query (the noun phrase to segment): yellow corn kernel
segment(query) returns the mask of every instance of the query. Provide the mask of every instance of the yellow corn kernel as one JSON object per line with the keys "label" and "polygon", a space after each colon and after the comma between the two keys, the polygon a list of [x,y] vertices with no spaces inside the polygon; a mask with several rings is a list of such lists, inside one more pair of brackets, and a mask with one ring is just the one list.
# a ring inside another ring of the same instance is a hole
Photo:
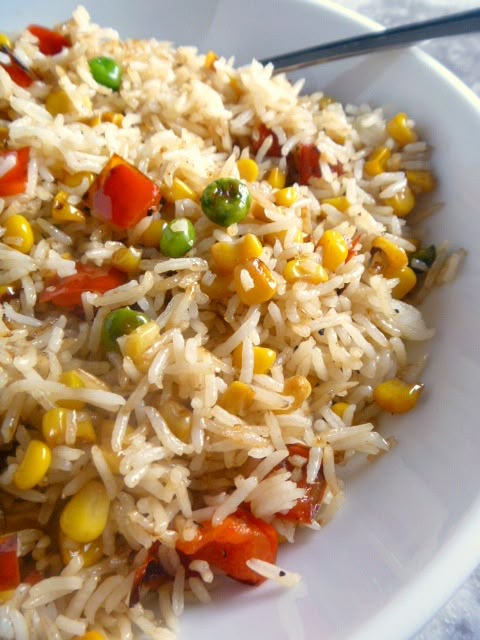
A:
{"label": "yellow corn kernel", "polygon": [[10,285],[1,285],[0,288],[0,300],[1,300],[5,298],[7,299],[14,296],[19,287],[18,283],[14,283]]}
{"label": "yellow corn kernel", "polygon": [[322,200],[321,204],[328,204],[334,207],[342,213],[346,212],[350,206],[350,203],[346,197],[347,196],[336,196],[338,197],[329,198]]}
{"label": "yellow corn kernel", "polygon": [[173,203],[179,200],[186,199],[195,200],[196,196],[195,192],[183,181],[175,176],[171,187],[164,185],[161,190],[163,196],[168,202]]}
{"label": "yellow corn kernel", "polygon": [[[49,446],[53,447],[65,443],[65,437],[68,421],[74,419],[73,411],[70,409],[59,407],[45,412],[42,419],[42,433],[45,440]],[[96,442],[96,434],[91,420],[82,420],[77,422],[76,441],[90,443]]]}
{"label": "yellow corn kernel", "polygon": [[8,590],[0,591],[0,605],[6,604],[9,600],[11,600],[13,596],[15,593],[15,589],[11,590]]}
{"label": "yellow corn kernel", "polygon": [[293,205],[296,201],[298,197],[297,191],[295,187],[287,187],[281,189],[275,193],[275,203],[279,206],[289,207]]}
{"label": "yellow corn kernel", "polygon": [[398,270],[392,269],[387,269],[384,273],[385,278],[398,278],[399,280],[398,284],[393,288],[392,293],[393,297],[401,300],[416,286],[417,280],[415,272],[410,267],[406,266]]}
{"label": "yellow corn kernel", "polygon": [[132,247],[122,248],[114,253],[111,260],[111,265],[124,273],[131,274],[138,271],[141,259],[141,251]]}
{"label": "yellow corn kernel", "polygon": [[25,254],[29,253],[34,243],[34,236],[30,222],[23,216],[19,214],[15,214],[7,219],[5,223],[4,222],[5,233],[2,239],[4,243]]}
{"label": "yellow corn kernel", "polygon": [[416,142],[418,137],[414,129],[409,125],[407,113],[398,113],[388,122],[386,126],[388,134],[401,146]]}
{"label": "yellow corn kernel", "polygon": [[331,104],[335,102],[335,99],[330,96],[325,94],[320,98],[319,103],[319,108],[324,109]]}
{"label": "yellow corn kernel", "polygon": [[269,173],[267,178],[267,182],[274,188],[278,189],[282,189],[285,187],[286,177],[285,173],[280,170],[281,169],[276,168],[272,168]]}
{"label": "yellow corn kernel", "polygon": [[350,405],[348,403],[344,402],[337,402],[332,405],[331,409],[336,415],[342,419],[346,410],[348,409]]}
{"label": "yellow corn kernel", "polygon": [[189,443],[191,438],[192,418],[192,412],[179,402],[173,399],[170,399],[163,403],[159,408],[160,413],[163,418],[172,432],[177,438],[186,443]]}
{"label": "yellow corn kernel", "polygon": [[261,261],[257,257],[235,267],[234,272],[234,283],[236,291],[242,302],[247,305],[251,305],[260,304],[269,300],[275,295],[277,284],[269,268]]}
{"label": "yellow corn kernel", "polygon": [[311,393],[312,389],[311,385],[307,378],[300,375],[296,375],[285,380],[283,392],[283,395],[293,397],[293,401],[287,409],[281,410],[276,410],[275,413],[282,414],[290,413],[302,407],[303,403],[307,400]]}
{"label": "yellow corn kernel", "polygon": [[64,566],[68,565],[71,560],[78,556],[81,556],[83,563],[83,569],[91,566],[100,560],[104,554],[102,539],[98,538],[88,543],[78,543],[66,536],[60,528],[59,537],[59,548]]}
{"label": "yellow corn kernel", "polygon": [[85,179],[90,187],[96,177],[96,175],[92,172],[83,171],[72,174],[65,174],[61,181],[67,186],[71,188],[75,188],[80,186]]}
{"label": "yellow corn kernel", "polygon": [[71,101],[67,94],[63,90],[59,90],[50,93],[47,97],[45,101],[45,107],[48,112],[54,117],[60,114],[65,114],[69,113],[73,111],[73,106]]}
{"label": "yellow corn kernel", "polygon": [[161,237],[164,229],[167,223],[165,221],[157,219],[158,220],[152,220],[150,224],[143,233],[141,237],[141,242],[144,246],[148,247],[152,247],[159,248],[160,242]]}
{"label": "yellow corn kernel", "polygon": [[373,398],[376,404],[384,411],[397,414],[405,413],[411,410],[415,407],[424,388],[424,384],[409,384],[397,378],[395,378],[379,384],[373,391]]}
{"label": "yellow corn kernel", "polygon": [[384,253],[391,268],[398,270],[408,265],[408,257],[404,249],[398,246],[393,242],[382,236],[377,236],[372,243],[372,248],[376,248],[381,250]]}
{"label": "yellow corn kernel", "polygon": [[211,50],[210,51],[209,50],[205,56],[204,65],[205,69],[213,70],[214,68],[214,63],[219,59],[217,54]]}
{"label": "yellow corn kernel", "polygon": [[390,198],[386,198],[384,202],[387,206],[391,206],[398,217],[406,217],[413,209],[415,205],[415,197],[411,189],[407,186],[404,190],[398,192]]}
{"label": "yellow corn kernel", "polygon": [[31,440],[28,445],[23,459],[16,470],[13,475],[13,483],[17,489],[23,490],[27,490],[31,489],[39,483],[47,473],[51,463],[51,452],[49,447],[44,443],[38,440]]}
{"label": "yellow corn kernel", "polygon": [[240,176],[240,178],[248,182],[254,182],[257,180],[259,173],[259,168],[257,164],[253,159],[247,158],[241,158],[236,163]]}
{"label": "yellow corn kernel", "polygon": [[90,631],[80,637],[77,637],[73,640],[107,640],[107,638],[101,633],[97,631]]}
{"label": "yellow corn kernel", "polygon": [[[112,473],[116,474],[120,474],[120,463],[122,459],[122,453],[112,451],[112,435],[115,422],[112,420],[102,420],[100,427],[100,449]],[[127,425],[123,441],[124,446],[128,446],[131,441],[132,437],[135,432],[133,428]]]}
{"label": "yellow corn kernel", "polygon": [[234,294],[230,288],[231,279],[231,275],[216,275],[216,276],[212,283],[207,285],[202,283],[201,287],[203,292],[207,295],[213,300],[224,300],[232,296]]}
{"label": "yellow corn kernel", "polygon": [[[70,388],[77,389],[81,388],[85,388],[85,384],[81,377],[73,370],[64,372],[60,375],[59,382],[65,385]],[[58,403],[58,406],[70,409],[80,410],[84,408],[86,402],[79,400],[63,400]]]}
{"label": "yellow corn kernel", "polygon": [[407,170],[406,173],[408,184],[415,195],[416,194],[429,193],[435,190],[436,186],[436,180],[430,171],[424,170]]}
{"label": "yellow corn kernel", "polygon": [[[254,374],[266,374],[271,368],[274,365],[277,355],[275,351],[271,349],[263,347],[253,346],[253,356],[254,360],[253,371]],[[235,348],[232,354],[232,363],[235,368],[241,369],[242,365],[242,343],[239,346]]]}
{"label": "yellow corn kernel", "polygon": [[60,517],[60,526],[64,534],[76,542],[83,543],[92,542],[102,534],[105,528],[108,517],[110,502],[107,495],[105,487],[100,481],[90,481],[75,494],[66,505],[63,510]]}
{"label": "yellow corn kernel", "polygon": [[266,222],[271,222],[271,220],[266,216],[264,208],[255,200],[253,200],[249,212],[255,219]]}
{"label": "yellow corn kernel", "polygon": [[235,381],[229,385],[219,401],[219,405],[232,415],[241,416],[246,414],[254,401],[255,393],[251,387],[239,381]]}
{"label": "yellow corn kernel", "polygon": [[12,42],[10,38],[5,34],[4,33],[0,33],[0,48],[12,49]]}
{"label": "yellow corn kernel", "polygon": [[315,285],[323,283],[328,280],[328,275],[324,267],[318,263],[306,257],[300,257],[287,262],[283,272],[283,276],[287,282],[292,283],[300,281]]}
{"label": "yellow corn kernel", "polygon": [[[273,247],[277,240],[283,245],[284,245],[288,230],[281,231],[267,234],[264,237],[265,241]],[[298,230],[295,234],[293,238],[293,242],[298,244],[303,242],[304,237],[302,231]]]}
{"label": "yellow corn kernel", "polygon": [[123,121],[124,117],[123,114],[119,113],[111,112],[104,112],[101,116],[101,122],[106,122],[111,123],[115,125],[119,128],[121,128]]}
{"label": "yellow corn kernel", "polygon": [[152,321],[138,327],[126,336],[123,351],[124,355],[130,358],[138,369],[142,372],[146,372],[150,366],[153,356],[148,353],[148,349],[156,342],[160,334],[160,328],[156,323]]}
{"label": "yellow corn kernel", "polygon": [[4,144],[8,139],[9,135],[9,131],[8,127],[0,126],[0,149],[4,148]]}
{"label": "yellow corn kernel", "polygon": [[81,121],[88,125],[92,128],[94,128],[100,124],[101,122],[101,117],[97,115],[96,115]]}
{"label": "yellow corn kernel", "polygon": [[386,165],[391,156],[391,150],[387,147],[380,147],[372,151],[368,158],[367,162],[365,164],[365,172],[370,176],[374,176],[378,175],[382,173],[386,170]]}
{"label": "yellow corn kernel", "polygon": [[59,191],[54,198],[51,211],[53,219],[57,222],[73,222],[84,223],[86,219],[84,214],[76,207],[68,202],[68,194],[64,191]]}
{"label": "yellow corn kernel", "polygon": [[250,259],[257,258],[262,254],[263,246],[256,236],[252,234],[247,234],[242,239],[235,243],[223,242],[218,242],[211,246],[211,251],[212,257],[218,270],[225,273],[229,273],[233,271],[237,265],[241,264]]}
{"label": "yellow corn kernel", "polygon": [[339,232],[332,230],[326,230],[322,236],[318,244],[323,248],[322,259],[323,266],[331,271],[335,271],[340,266],[344,263],[348,255],[348,245],[344,238]]}

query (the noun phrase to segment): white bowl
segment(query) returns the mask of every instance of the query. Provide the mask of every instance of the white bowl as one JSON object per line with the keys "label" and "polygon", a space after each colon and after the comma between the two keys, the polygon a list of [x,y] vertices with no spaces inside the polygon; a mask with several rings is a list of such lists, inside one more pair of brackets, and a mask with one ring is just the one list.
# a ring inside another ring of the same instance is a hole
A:
{"label": "white bowl", "polygon": [[[411,635],[429,618],[480,560],[480,431],[476,401],[480,386],[478,325],[480,273],[479,245],[480,159],[480,102],[460,81],[425,54],[410,49],[325,65],[303,71],[307,78],[306,90],[323,89],[345,101],[397,105],[415,119],[425,138],[433,143],[433,163],[440,180],[439,198],[445,205],[427,224],[427,237],[471,249],[457,281],[435,292],[425,306],[427,318],[438,327],[437,337],[432,341],[430,363],[424,379],[428,389],[418,411],[403,418],[385,420],[383,433],[397,437],[399,446],[374,464],[357,466],[347,473],[346,503],[336,519],[318,534],[304,532],[294,546],[281,548],[279,561],[287,568],[301,572],[304,581],[289,592],[270,584],[255,589],[232,584],[226,590],[214,594],[212,605],[191,607],[182,618],[182,640],[208,636],[212,640],[243,640],[247,636],[269,640],[403,639]],[[140,37],[151,36],[181,44],[196,44],[203,52],[212,49],[226,56],[235,55],[238,64],[260,58],[377,28],[375,24],[327,2],[257,0],[119,0],[110,3],[84,0],[94,20],[119,29],[123,36]],[[67,18],[76,4],[74,0],[51,0],[47,3],[19,0],[2,8],[2,29],[15,30],[33,22],[49,25]]]}

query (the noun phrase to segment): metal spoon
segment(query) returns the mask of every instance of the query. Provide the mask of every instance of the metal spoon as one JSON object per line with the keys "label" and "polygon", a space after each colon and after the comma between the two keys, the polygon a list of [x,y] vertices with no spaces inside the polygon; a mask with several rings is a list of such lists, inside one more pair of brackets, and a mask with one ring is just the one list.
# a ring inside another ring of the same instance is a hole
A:
{"label": "metal spoon", "polygon": [[480,31],[480,8],[468,11],[449,15],[438,18],[366,34],[299,50],[285,54],[264,59],[259,62],[263,64],[273,63],[276,73],[293,70],[323,62],[344,58],[381,50],[404,47],[413,43],[440,37],[466,34]]}

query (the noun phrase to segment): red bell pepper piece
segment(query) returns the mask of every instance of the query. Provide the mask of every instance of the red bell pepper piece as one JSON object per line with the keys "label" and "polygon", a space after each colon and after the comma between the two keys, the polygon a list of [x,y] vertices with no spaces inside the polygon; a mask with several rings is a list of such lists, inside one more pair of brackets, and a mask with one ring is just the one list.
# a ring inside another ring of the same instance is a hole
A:
{"label": "red bell pepper piece", "polygon": [[[20,149],[0,151],[0,197],[6,197],[21,194],[25,192],[27,180],[30,147],[24,147]],[[15,163],[12,168],[2,175],[1,170],[2,161],[8,158],[15,158]]]}
{"label": "red bell pepper piece", "polygon": [[123,229],[128,229],[133,227],[147,215],[149,211],[158,205],[161,195],[159,187],[151,180],[137,169],[119,156],[115,154],[107,163],[87,193],[86,200],[92,214]]}
{"label": "red bell pepper piece", "polygon": [[31,74],[24,69],[21,65],[17,63],[13,56],[10,56],[11,62],[8,64],[4,64],[0,65],[4,68],[12,80],[14,82],[18,85],[23,88],[28,88],[32,84],[33,80]]}
{"label": "red bell pepper piece", "polygon": [[132,588],[130,593],[129,606],[133,608],[140,600],[140,590],[142,586],[151,589],[157,589],[168,580],[168,575],[163,568],[158,558],[158,551],[160,544],[159,542],[154,542],[148,551],[147,557],[141,566],[135,572]]}
{"label": "red bell pepper piece", "polygon": [[72,308],[81,306],[81,295],[85,292],[104,293],[121,285],[126,283],[126,275],[118,270],[112,268],[108,269],[96,267],[92,265],[86,265],[78,264],[76,274],[57,280],[57,282],[42,292],[40,296],[40,302],[51,302],[57,306],[63,308]]}
{"label": "red bell pepper piece", "polygon": [[[313,484],[306,483],[306,465],[302,469],[302,477],[297,483],[297,487],[305,489],[305,495],[297,501],[296,505],[284,514],[279,513],[275,516],[280,519],[301,524],[310,524],[314,521],[319,510],[326,485],[321,469]],[[288,445],[289,456],[300,456],[308,459],[308,449],[301,445]],[[287,457],[278,468],[285,468],[292,472],[293,468]]]}
{"label": "red bell pepper piece", "polygon": [[20,578],[19,565],[17,555],[17,539],[16,534],[8,534],[8,535],[0,537],[0,591],[6,591],[14,589],[20,584]]}
{"label": "red bell pepper piece", "polygon": [[37,25],[31,25],[26,29],[38,38],[38,46],[41,53],[49,56],[57,54],[61,52],[63,48],[67,48],[71,47],[70,41],[62,35],[47,28]]}
{"label": "red bell pepper piece", "polygon": [[272,142],[270,147],[266,155],[269,157],[281,157],[281,147],[279,143],[278,138],[267,126],[262,123],[259,127],[258,132],[258,139],[253,139],[251,145],[252,151],[256,154],[266,139],[270,136],[272,136]]}
{"label": "red bell pepper piece", "polygon": [[202,559],[219,569],[235,580],[253,585],[261,584],[266,579],[253,571],[246,565],[246,561],[252,558],[260,559],[270,563],[275,563],[277,555],[278,539],[275,529],[267,523],[255,517],[246,510],[238,509],[235,513],[227,517],[219,526],[215,527],[210,523],[201,523],[195,537],[192,541],[177,541],[176,549],[187,557],[189,563],[192,559]]}

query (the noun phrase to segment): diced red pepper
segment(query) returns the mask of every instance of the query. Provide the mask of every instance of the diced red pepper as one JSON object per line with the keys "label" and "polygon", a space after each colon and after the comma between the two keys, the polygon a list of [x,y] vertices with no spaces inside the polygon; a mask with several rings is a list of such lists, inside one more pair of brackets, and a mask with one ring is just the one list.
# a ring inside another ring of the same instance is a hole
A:
{"label": "diced red pepper", "polygon": [[32,75],[28,72],[19,64],[15,60],[12,55],[10,56],[11,62],[8,64],[4,64],[0,65],[4,68],[12,80],[14,82],[18,85],[23,88],[28,88],[32,84],[33,80]]}
{"label": "diced red pepper", "polygon": [[36,570],[32,570],[23,580],[23,582],[32,586],[33,586],[43,580],[45,576],[40,572]]}
{"label": "diced red pepper", "polygon": [[159,542],[154,542],[148,551],[147,557],[142,565],[136,570],[130,595],[129,606],[135,606],[140,600],[140,591],[142,586],[151,589],[157,589],[168,580],[168,575],[163,568],[158,558],[158,551],[160,544]]}
{"label": "diced red pepper", "polygon": [[51,302],[59,307],[66,308],[80,307],[82,303],[81,296],[84,292],[104,293],[125,283],[127,278],[125,274],[115,269],[108,269],[96,267],[92,265],[87,265],[77,264],[77,274],[57,280],[53,285],[42,292],[40,296],[40,302]]}
{"label": "diced red pepper", "polygon": [[351,245],[348,250],[347,256],[345,262],[347,262],[354,257],[358,253],[357,246],[360,241],[361,237],[359,234],[352,239]]}
{"label": "diced red pepper", "polygon": [[262,123],[259,127],[258,132],[258,139],[253,139],[251,143],[252,151],[256,154],[266,139],[270,136],[272,136],[272,142],[267,154],[268,157],[281,157],[281,147],[279,143],[278,138],[267,126]]}
{"label": "diced red pepper", "polygon": [[30,25],[27,29],[28,31],[38,38],[38,46],[41,53],[49,56],[57,54],[61,52],[63,48],[67,48],[71,47],[70,41],[62,35],[54,31],[39,25]]}
{"label": "diced red pepper", "polygon": [[24,147],[16,150],[6,150],[0,152],[0,171],[2,162],[6,159],[11,158],[15,159],[15,163],[13,167],[3,175],[0,173],[0,197],[7,197],[21,194],[25,192],[27,182],[29,155],[30,147]]}
{"label": "diced red pepper", "polygon": [[19,565],[17,555],[17,538],[15,533],[0,537],[0,591],[6,591],[14,589],[20,584],[20,578]]}
{"label": "diced red pepper", "polygon": [[123,229],[132,228],[154,208],[158,205],[161,195],[159,187],[151,180],[128,162],[115,154],[107,163],[87,193],[86,200],[92,214]]}
{"label": "diced red pepper", "polygon": [[[285,514],[277,513],[276,517],[280,519],[301,524],[311,524],[315,519],[320,507],[326,485],[322,472],[320,471],[315,481],[311,484],[306,483],[306,464],[302,468],[302,477],[297,483],[297,487],[305,489],[305,495],[297,501],[296,505]],[[300,456],[308,460],[308,448],[301,445],[288,445],[289,456]],[[279,466],[292,471],[294,468],[287,458]]]}
{"label": "diced red pepper", "polygon": [[253,571],[246,565],[246,561],[253,558],[260,559],[270,563],[275,563],[277,555],[278,543],[277,533],[272,526],[243,509],[238,509],[235,513],[227,517],[219,526],[215,527],[209,522],[200,524],[199,528],[195,537],[192,541],[177,541],[177,550],[186,556],[189,562],[194,559],[202,559],[219,569],[235,580],[254,585],[262,583],[265,579]]}
{"label": "diced red pepper", "polygon": [[309,181],[311,177],[321,177],[321,172],[319,164],[320,157],[320,153],[317,147],[312,144],[301,144],[287,157],[288,177],[287,181],[289,185],[297,182],[301,185],[308,185]]}

